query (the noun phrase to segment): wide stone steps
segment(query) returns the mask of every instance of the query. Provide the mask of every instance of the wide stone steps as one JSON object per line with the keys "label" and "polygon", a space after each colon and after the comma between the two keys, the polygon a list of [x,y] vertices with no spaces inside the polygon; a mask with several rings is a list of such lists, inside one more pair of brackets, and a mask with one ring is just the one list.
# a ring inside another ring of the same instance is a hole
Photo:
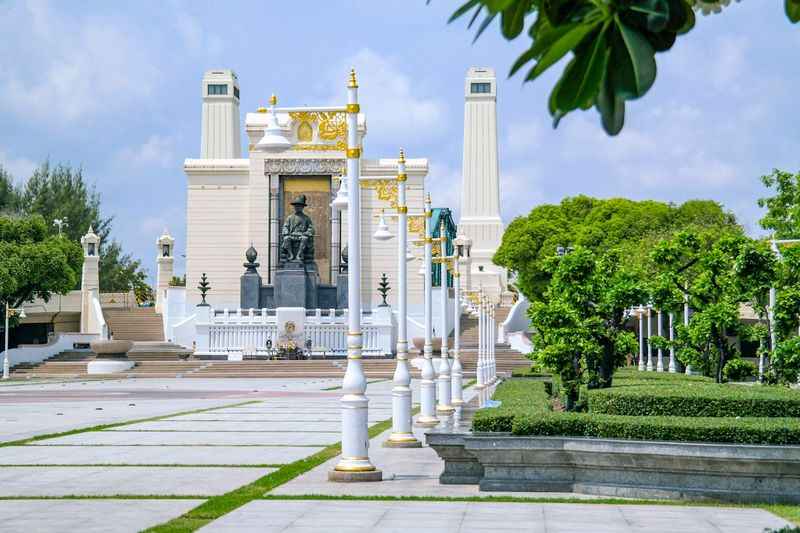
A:
{"label": "wide stone steps", "polygon": [[153,307],[145,308],[119,309],[104,309],[103,313],[114,339],[137,341],[163,341],[163,325],[162,316],[156,313]]}

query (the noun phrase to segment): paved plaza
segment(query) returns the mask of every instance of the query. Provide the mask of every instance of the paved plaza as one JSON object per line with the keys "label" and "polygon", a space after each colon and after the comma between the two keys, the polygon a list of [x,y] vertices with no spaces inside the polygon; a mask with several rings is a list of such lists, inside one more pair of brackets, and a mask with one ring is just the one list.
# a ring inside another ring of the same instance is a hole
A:
{"label": "paved plaza", "polygon": [[[118,380],[12,384],[0,385],[0,443],[106,424],[131,423],[0,447],[0,531],[104,531],[135,532],[177,517],[208,499],[250,483],[282,466],[307,457],[340,440],[339,392],[336,379],[247,380],[159,379]],[[591,504],[560,504],[473,502],[318,500],[345,495],[356,497],[486,497],[473,486],[443,486],[437,483],[442,464],[432,449],[391,449],[380,447],[386,433],[371,440],[370,454],[374,463],[384,471],[385,482],[341,485],[325,481],[335,458],[272,490],[269,500],[255,500],[207,525],[203,531],[511,531],[540,531],[757,532],[786,525],[785,521],[763,510],[704,507],[615,505]],[[370,425],[391,417],[391,381],[369,384]],[[525,497],[572,497],[576,495],[505,493]]]}

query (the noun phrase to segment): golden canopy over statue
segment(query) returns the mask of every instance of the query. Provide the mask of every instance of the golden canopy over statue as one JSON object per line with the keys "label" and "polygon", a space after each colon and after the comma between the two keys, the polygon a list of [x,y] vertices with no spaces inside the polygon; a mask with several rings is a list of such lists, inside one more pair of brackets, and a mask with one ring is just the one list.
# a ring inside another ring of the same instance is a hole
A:
{"label": "golden canopy over statue", "polygon": [[300,193],[291,203],[295,212],[287,217],[283,225],[281,235],[281,254],[284,259],[289,262],[311,263],[314,259],[314,237],[315,233],[312,219],[302,211],[306,206],[306,195]]}

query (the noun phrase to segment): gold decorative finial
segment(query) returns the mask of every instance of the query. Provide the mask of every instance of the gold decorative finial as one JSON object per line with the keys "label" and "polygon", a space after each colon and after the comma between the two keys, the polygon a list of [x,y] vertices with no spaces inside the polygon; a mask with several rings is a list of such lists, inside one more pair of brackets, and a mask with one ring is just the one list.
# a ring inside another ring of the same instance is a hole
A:
{"label": "gold decorative finial", "polygon": [[260,106],[257,110],[258,113],[266,113],[267,111],[266,107]]}
{"label": "gold decorative finial", "polygon": [[272,94],[269,100],[270,105],[277,105],[277,96],[274,94]]}
{"label": "gold decorative finial", "polygon": [[398,162],[403,163],[405,163],[405,156],[403,148],[400,148],[399,157],[399,158]]}
{"label": "gold decorative finial", "polygon": [[355,69],[351,69],[349,81],[348,88],[358,88],[356,77]]}

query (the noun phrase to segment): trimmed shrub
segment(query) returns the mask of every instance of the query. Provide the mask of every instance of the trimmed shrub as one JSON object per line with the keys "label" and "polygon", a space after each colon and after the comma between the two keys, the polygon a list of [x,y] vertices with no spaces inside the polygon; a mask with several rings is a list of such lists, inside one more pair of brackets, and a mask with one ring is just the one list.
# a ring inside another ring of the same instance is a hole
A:
{"label": "trimmed shrub", "polygon": [[541,413],[536,415],[520,414],[513,419],[512,431],[515,436],[563,436],[609,438],[656,441],[705,442],[771,445],[800,445],[800,421],[789,418],[707,418],[619,416],[584,413]]}
{"label": "trimmed shrub", "polygon": [[551,374],[544,371],[535,366],[528,368],[516,368],[512,370],[512,378],[550,378],[553,376]]}
{"label": "trimmed shrub", "polygon": [[745,359],[738,358],[728,361],[723,369],[723,375],[726,381],[744,381],[754,377],[758,370],[755,364]]}
{"label": "trimmed shrub", "polygon": [[545,389],[546,382],[523,379],[511,379],[500,384],[493,395],[493,399],[500,401],[500,406],[493,408],[487,408],[479,410],[475,413],[472,423],[472,430],[478,432],[511,432],[514,419],[518,414],[545,413],[550,411],[550,398]]}
{"label": "trimmed shrub", "polygon": [[706,382],[687,381],[680,383],[667,381],[657,382],[641,382],[620,380],[614,387],[588,391],[590,413],[631,416],[732,417],[800,417],[800,392],[780,387],[729,385]]}

